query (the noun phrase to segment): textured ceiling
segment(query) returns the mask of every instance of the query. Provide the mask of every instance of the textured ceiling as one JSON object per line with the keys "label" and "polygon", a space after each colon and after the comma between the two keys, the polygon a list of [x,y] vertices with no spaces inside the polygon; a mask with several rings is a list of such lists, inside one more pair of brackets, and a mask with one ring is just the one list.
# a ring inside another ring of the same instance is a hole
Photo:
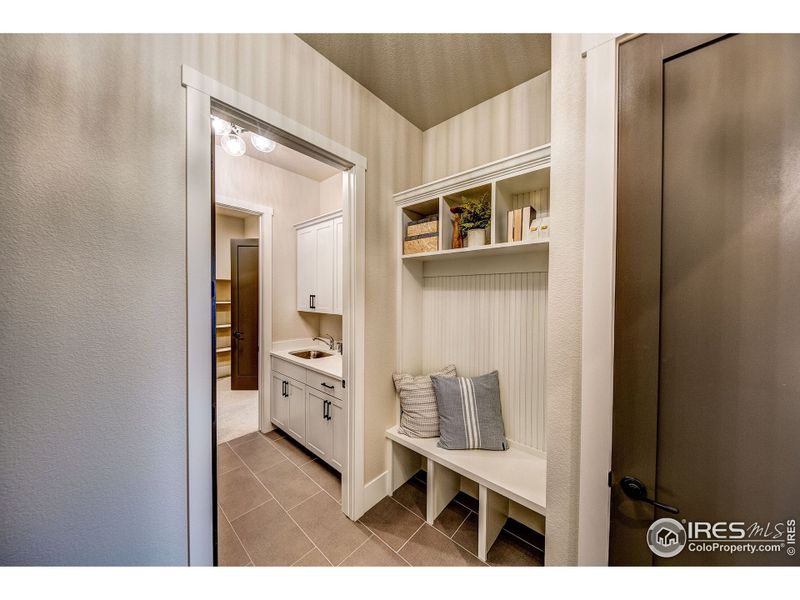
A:
{"label": "textured ceiling", "polygon": [[550,69],[550,34],[298,34],[298,36],[419,128],[425,130],[453,116]]}

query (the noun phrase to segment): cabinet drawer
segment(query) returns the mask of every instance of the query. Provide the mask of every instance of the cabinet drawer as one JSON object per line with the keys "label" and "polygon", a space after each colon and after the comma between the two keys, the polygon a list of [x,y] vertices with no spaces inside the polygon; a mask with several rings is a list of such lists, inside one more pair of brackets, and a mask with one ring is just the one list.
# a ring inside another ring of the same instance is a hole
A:
{"label": "cabinet drawer", "polygon": [[332,377],[323,375],[313,371],[307,371],[306,380],[308,387],[313,389],[335,397],[339,399],[343,399],[344,393],[342,388],[341,379],[337,379]]}
{"label": "cabinet drawer", "polygon": [[272,357],[272,370],[280,373],[285,376],[293,379],[301,383],[306,383],[306,369],[303,367],[275,357]]}

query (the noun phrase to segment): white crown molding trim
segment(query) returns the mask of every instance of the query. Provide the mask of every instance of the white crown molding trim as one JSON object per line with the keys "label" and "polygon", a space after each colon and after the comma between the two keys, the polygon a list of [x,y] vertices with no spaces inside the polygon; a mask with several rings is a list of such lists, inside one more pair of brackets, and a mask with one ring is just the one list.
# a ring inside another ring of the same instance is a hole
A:
{"label": "white crown molding trim", "polygon": [[501,159],[394,194],[393,198],[397,206],[403,206],[488,183],[493,180],[502,179],[541,168],[550,167],[550,143]]}

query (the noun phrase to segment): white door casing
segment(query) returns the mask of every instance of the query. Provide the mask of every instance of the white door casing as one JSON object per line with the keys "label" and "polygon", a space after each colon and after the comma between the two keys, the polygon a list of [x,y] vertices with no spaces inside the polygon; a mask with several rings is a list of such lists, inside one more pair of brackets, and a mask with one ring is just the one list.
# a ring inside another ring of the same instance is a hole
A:
{"label": "white door casing", "polygon": [[[183,64],[180,81],[186,90],[186,182],[187,364],[187,539],[189,565],[208,566],[214,562],[214,498],[211,398],[212,390],[211,321],[211,191],[210,118],[212,102],[217,102],[265,123],[289,139],[299,142],[307,154],[343,168],[344,224],[343,254],[346,266],[343,275],[343,380],[347,382],[346,414],[347,448],[342,481],[342,511],[354,520],[364,513],[364,396],[365,196],[366,159],[350,149],[285,116],[277,111]],[[266,395],[270,397],[273,386],[268,385],[265,370],[261,379]]]}

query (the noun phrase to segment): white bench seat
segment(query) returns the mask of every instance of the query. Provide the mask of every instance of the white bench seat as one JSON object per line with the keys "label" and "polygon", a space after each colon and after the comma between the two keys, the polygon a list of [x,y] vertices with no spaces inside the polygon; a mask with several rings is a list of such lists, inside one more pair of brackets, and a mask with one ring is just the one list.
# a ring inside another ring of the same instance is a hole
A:
{"label": "white bench seat", "polygon": [[546,457],[514,447],[504,451],[470,450],[448,450],[437,447],[438,438],[412,438],[399,433],[396,425],[388,430],[385,435],[392,443],[392,470],[391,477],[392,493],[416,473],[420,465],[419,455],[427,459],[427,521],[431,524],[457,493],[460,487],[460,477],[465,477],[479,484],[479,557],[486,561],[486,554],[499,533],[508,515],[508,499],[542,515],[546,515]]}

